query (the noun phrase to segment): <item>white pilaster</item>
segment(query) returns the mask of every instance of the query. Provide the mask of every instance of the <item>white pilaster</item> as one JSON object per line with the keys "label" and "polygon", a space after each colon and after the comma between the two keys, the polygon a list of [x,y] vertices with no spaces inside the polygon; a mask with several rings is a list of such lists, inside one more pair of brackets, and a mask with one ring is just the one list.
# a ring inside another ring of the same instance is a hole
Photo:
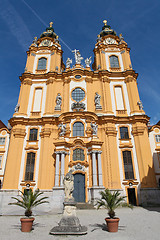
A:
{"label": "white pilaster", "polygon": [[99,182],[99,186],[103,186],[102,172],[102,168],[101,159],[101,153],[103,152],[99,151],[97,152],[98,154],[98,176]]}
{"label": "white pilaster", "polygon": [[65,152],[62,152],[61,155],[61,173],[60,182],[60,186],[63,186],[64,173],[65,161]]}
{"label": "white pilaster", "polygon": [[92,171],[93,177],[93,186],[97,186],[97,175],[96,160],[96,152],[94,151],[92,151],[92,169],[93,173]]}
{"label": "white pilaster", "polygon": [[55,176],[55,186],[59,186],[59,167],[60,153],[58,152],[56,152],[56,163]]}

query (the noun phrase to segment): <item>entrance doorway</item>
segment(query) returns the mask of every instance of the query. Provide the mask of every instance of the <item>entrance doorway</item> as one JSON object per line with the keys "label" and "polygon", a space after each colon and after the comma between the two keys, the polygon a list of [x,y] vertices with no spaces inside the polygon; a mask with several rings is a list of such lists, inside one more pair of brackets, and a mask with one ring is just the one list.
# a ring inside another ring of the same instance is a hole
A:
{"label": "entrance doorway", "polygon": [[78,173],[74,175],[74,187],[73,196],[76,202],[85,202],[85,175],[80,173]]}
{"label": "entrance doorway", "polygon": [[135,188],[129,188],[127,189],[128,193],[128,198],[129,204],[131,204],[135,206],[137,205],[136,197],[135,192]]}

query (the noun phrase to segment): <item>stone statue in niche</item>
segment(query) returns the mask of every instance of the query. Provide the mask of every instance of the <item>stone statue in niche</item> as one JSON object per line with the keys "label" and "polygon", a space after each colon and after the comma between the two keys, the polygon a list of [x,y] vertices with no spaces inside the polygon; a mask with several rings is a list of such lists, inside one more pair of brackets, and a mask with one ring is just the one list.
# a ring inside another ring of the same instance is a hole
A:
{"label": "stone statue in niche", "polygon": [[98,124],[94,123],[91,122],[91,127],[93,131],[93,135],[97,135],[98,128]]}
{"label": "stone statue in niche", "polygon": [[74,177],[72,173],[73,173],[73,170],[70,170],[65,176],[63,181],[64,187],[65,198],[65,202],[74,201],[74,199],[72,195],[74,188]]}
{"label": "stone statue in niche", "polygon": [[67,57],[66,64],[66,68],[70,68],[70,66],[72,63],[72,59],[68,58]]}
{"label": "stone statue in niche", "polygon": [[139,110],[143,110],[143,105],[141,100],[140,99],[137,103],[139,107]]}
{"label": "stone statue in niche", "polygon": [[15,112],[16,114],[19,110],[20,106],[18,103],[15,108]]}
{"label": "stone statue in niche", "polygon": [[86,59],[85,60],[86,67],[90,67],[91,61],[92,63],[91,57]]}
{"label": "stone statue in niche", "polygon": [[62,98],[59,92],[56,98],[56,105],[55,110],[61,110],[62,100]]}
{"label": "stone statue in niche", "polygon": [[101,97],[96,91],[95,96],[95,100],[94,98],[95,104],[96,109],[102,109],[102,105],[101,107],[100,102]]}
{"label": "stone statue in niche", "polygon": [[75,60],[76,64],[81,64],[82,59],[83,61],[83,57],[81,57],[81,55],[79,51],[80,50],[76,50],[76,49],[71,52],[74,52],[75,56]]}
{"label": "stone statue in niche", "polygon": [[64,136],[66,132],[66,124],[61,123],[58,125],[58,129],[60,129],[60,133],[59,136]]}

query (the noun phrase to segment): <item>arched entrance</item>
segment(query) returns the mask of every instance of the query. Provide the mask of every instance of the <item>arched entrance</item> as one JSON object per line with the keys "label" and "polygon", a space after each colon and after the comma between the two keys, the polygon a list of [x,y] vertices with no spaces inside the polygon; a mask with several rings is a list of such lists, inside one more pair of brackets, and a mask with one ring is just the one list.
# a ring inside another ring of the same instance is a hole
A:
{"label": "arched entrance", "polygon": [[80,173],[76,173],[75,175],[74,173],[74,187],[73,196],[76,202],[85,202],[85,175]]}

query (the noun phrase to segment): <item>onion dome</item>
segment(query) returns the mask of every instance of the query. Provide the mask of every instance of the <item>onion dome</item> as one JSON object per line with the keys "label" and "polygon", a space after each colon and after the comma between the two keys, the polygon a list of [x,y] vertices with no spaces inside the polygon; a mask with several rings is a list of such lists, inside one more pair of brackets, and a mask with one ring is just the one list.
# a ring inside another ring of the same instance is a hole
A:
{"label": "onion dome", "polygon": [[50,22],[50,26],[46,28],[46,31],[41,34],[40,37],[40,38],[47,37],[54,38],[58,38],[57,34],[55,33],[53,27],[52,28],[53,22]]}
{"label": "onion dome", "polygon": [[116,36],[116,32],[112,29],[111,28],[108,24],[107,26],[107,21],[105,20],[103,21],[104,25],[102,28],[102,31],[100,33],[100,37],[102,37],[108,35],[112,35]]}

